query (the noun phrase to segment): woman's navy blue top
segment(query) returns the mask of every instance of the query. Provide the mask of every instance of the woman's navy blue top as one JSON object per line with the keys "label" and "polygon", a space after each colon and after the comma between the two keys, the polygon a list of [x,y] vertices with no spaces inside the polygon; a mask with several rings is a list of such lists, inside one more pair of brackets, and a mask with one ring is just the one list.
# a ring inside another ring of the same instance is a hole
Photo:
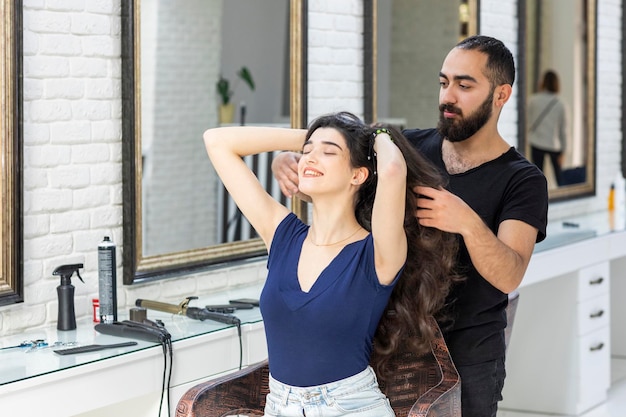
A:
{"label": "woman's navy blue top", "polygon": [[400,272],[391,285],[381,285],[375,273],[373,240],[371,234],[362,240],[346,245],[321,273],[308,293],[301,290],[297,275],[298,263],[303,243],[310,228],[291,212],[278,226],[271,244],[268,260],[268,275],[260,299],[261,312],[263,317],[267,341],[270,372],[273,378],[285,384],[302,387],[320,385],[352,376],[364,370],[369,364],[374,333]]}

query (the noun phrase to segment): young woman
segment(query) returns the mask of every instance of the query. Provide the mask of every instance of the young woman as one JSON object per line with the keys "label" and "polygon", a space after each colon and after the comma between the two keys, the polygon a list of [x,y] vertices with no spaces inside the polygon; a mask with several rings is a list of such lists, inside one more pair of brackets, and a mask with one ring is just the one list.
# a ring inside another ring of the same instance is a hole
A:
{"label": "young woman", "polygon": [[[382,357],[393,352],[404,333],[418,334],[426,346],[430,336],[427,317],[440,307],[449,285],[448,269],[453,259],[454,240],[440,231],[421,228],[415,219],[416,197],[410,189],[417,184],[442,186],[435,170],[416,154],[399,132],[383,128],[370,127],[350,113],[342,112],[317,118],[307,130],[253,127],[210,128],[204,135],[206,148],[213,165],[233,199],[268,247],[268,276],[260,299],[266,334],[271,378],[265,413],[269,416],[300,416],[305,415],[338,416],[349,414],[361,416],[395,416],[388,401],[379,389],[375,373],[369,364],[376,332],[377,346]],[[308,226],[269,195],[242,160],[243,156],[271,151],[296,149],[303,151],[298,167],[299,190],[309,196],[312,204],[312,222]],[[390,298],[394,287],[403,289]],[[394,312],[381,318],[386,308]]]}
{"label": "young woman", "polygon": [[531,96],[528,103],[528,137],[531,148],[531,158],[533,163],[538,166],[540,170],[544,171],[544,163],[545,155],[549,156],[557,185],[563,185],[563,163],[569,137],[567,107],[564,100],[559,94],[560,86],[558,74],[554,71],[548,70],[543,75],[539,91]]}

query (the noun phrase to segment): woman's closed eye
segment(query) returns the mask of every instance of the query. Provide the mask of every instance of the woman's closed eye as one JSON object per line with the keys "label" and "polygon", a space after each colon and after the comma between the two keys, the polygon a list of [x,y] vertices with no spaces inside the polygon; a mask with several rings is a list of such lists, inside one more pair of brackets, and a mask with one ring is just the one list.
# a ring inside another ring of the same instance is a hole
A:
{"label": "woman's closed eye", "polygon": [[[337,155],[338,153],[337,149],[334,147],[329,146],[325,146],[325,147],[321,149],[321,153],[325,155]],[[309,154],[314,150],[313,146],[305,145],[302,150],[302,154],[305,155]]]}

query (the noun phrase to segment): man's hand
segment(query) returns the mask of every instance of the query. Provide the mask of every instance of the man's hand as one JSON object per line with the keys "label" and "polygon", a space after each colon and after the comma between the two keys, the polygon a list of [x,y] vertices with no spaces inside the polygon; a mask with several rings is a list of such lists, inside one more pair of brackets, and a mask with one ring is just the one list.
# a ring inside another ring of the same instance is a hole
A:
{"label": "man's hand", "polygon": [[275,156],[271,166],[273,174],[277,181],[283,194],[287,197],[291,198],[299,192],[298,186],[299,181],[297,169],[298,169],[298,162],[301,156],[300,154],[293,152],[283,152]]}
{"label": "man's hand", "polygon": [[416,186],[413,191],[418,194],[416,216],[420,224],[423,226],[436,228],[443,231],[451,233],[463,234],[463,226],[467,225],[469,221],[476,221],[478,216],[462,199],[446,190],[422,186]]}
{"label": "man's hand", "polygon": [[436,189],[422,186],[418,186],[413,189],[418,195],[416,215],[420,224],[426,227],[433,227],[443,231],[461,235],[474,266],[481,276],[502,292],[509,293],[517,288],[521,282],[531,257],[537,235],[537,229],[522,221],[510,219],[502,221],[499,226],[497,236],[489,229],[478,215],[459,197],[443,189]]}

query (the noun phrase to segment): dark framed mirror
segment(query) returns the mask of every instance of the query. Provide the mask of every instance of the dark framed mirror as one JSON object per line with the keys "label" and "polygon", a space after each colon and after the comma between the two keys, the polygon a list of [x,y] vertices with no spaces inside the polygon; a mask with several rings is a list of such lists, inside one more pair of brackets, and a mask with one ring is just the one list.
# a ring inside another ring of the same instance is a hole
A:
{"label": "dark framed mirror", "polygon": [[22,259],[23,236],[22,225],[22,139],[21,125],[22,59],[21,44],[22,4],[21,0],[2,0],[0,14],[1,39],[2,45],[0,49],[0,83],[2,94],[0,100],[1,113],[0,128],[0,157],[2,161],[0,165],[0,190],[2,209],[0,216],[0,305],[6,305],[23,301],[23,282]]}
{"label": "dark framed mirror", "polygon": [[[548,181],[550,200],[554,202],[594,195],[596,184],[595,176],[596,170],[595,158],[596,140],[596,44],[597,0],[522,0],[518,3],[520,20],[520,51],[524,51],[519,63],[520,92],[519,97],[520,120],[519,125],[519,149],[532,161],[543,160],[543,169]],[[548,99],[546,89],[540,91],[544,75],[549,72],[552,79],[558,80],[558,94],[564,104],[565,130],[561,140],[557,142],[558,132],[553,135],[555,147],[544,147],[536,142],[536,133],[556,111],[552,98]],[[556,150],[562,154],[560,167],[562,172],[559,176],[548,155],[533,157],[532,146],[540,150]]]}
{"label": "dark framed mirror", "polygon": [[[130,284],[192,272],[228,261],[241,260],[267,254],[264,245],[238,211],[221,185],[207,158],[201,135],[207,128],[231,124],[258,124],[290,127],[304,127],[306,120],[306,0],[265,0],[252,2],[245,0],[183,0],[175,2],[152,0],[122,1],[123,180],[124,248],[123,252],[124,284]],[[270,170],[272,154],[246,159],[249,165],[266,184],[269,192],[299,214],[302,203],[283,198]]]}
{"label": "dark framed mirror", "polygon": [[461,39],[478,33],[479,0],[462,0],[434,2],[423,0],[409,2],[393,0],[364,0],[364,73],[365,93],[364,118],[369,122],[377,121],[390,123],[402,128],[424,128],[436,126],[438,119],[438,76],[442,63],[450,49]]}

